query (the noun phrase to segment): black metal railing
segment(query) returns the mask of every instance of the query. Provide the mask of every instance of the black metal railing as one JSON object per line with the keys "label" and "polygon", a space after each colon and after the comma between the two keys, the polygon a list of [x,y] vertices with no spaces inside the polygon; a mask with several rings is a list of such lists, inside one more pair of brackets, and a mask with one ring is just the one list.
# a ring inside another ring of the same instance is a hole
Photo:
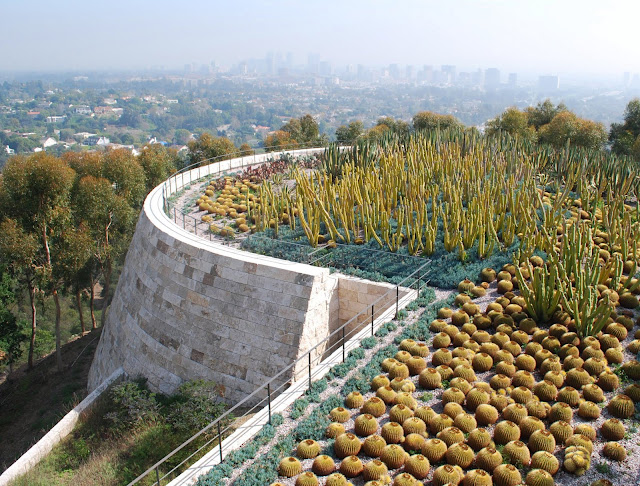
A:
{"label": "black metal railing", "polygon": [[[311,387],[314,369],[317,377],[321,371],[317,365],[324,359],[342,348],[342,361],[346,360],[347,344],[358,344],[364,338],[375,334],[376,326],[375,321],[395,308],[395,316],[397,317],[400,300],[413,291],[418,296],[427,283],[425,279],[427,274],[426,269],[430,262],[423,260],[423,264],[361,311],[328,335],[324,339],[308,350],[303,355],[281,370],[269,380],[178,447],[128,484],[133,485],[150,476],[156,479],[154,484],[160,486],[163,481],[178,475],[182,467],[213,444],[219,449],[219,459],[223,461],[223,439],[231,433],[244,428],[253,428],[271,423],[272,404],[288,387],[306,377]],[[225,424],[231,420],[235,411],[244,410],[240,418],[244,418],[266,407],[267,413],[265,423],[234,427],[233,422]],[[163,467],[171,459],[199,438],[213,431],[213,436],[177,464],[164,472]],[[339,361],[333,361],[322,366],[327,370]],[[370,328],[370,333],[356,335],[366,328]]]}

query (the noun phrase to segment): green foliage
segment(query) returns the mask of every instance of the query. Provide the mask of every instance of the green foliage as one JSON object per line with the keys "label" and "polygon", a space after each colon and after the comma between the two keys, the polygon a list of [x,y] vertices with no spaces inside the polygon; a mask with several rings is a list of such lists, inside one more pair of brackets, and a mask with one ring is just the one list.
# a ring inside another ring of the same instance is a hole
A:
{"label": "green foliage", "polygon": [[225,137],[215,137],[205,131],[197,140],[193,140],[188,143],[190,164],[201,163],[206,163],[212,159],[222,160],[222,158],[233,158],[236,154],[237,150],[232,141]]}
{"label": "green foliage", "polygon": [[156,394],[150,392],[146,387],[145,380],[139,380],[135,381],[127,381],[114,385],[109,392],[109,397],[112,403],[113,410],[109,412],[105,415],[105,419],[110,423],[112,431],[117,434],[121,434],[128,430],[147,424],[157,422],[160,418],[160,405],[156,398]]}
{"label": "green foliage", "polygon": [[183,383],[178,389],[177,393],[171,397],[165,407],[170,410],[166,417],[167,422],[176,430],[187,434],[195,430],[200,430],[220,416],[228,406],[221,399],[220,387],[212,381],[197,380]]}
{"label": "green foliage", "polygon": [[0,266],[0,363],[5,363],[12,365],[19,359],[22,352],[22,345],[27,338],[24,321],[18,321],[13,311],[13,307],[16,300],[14,290],[16,283],[5,270],[4,268]]}
{"label": "green foliage", "polygon": [[291,410],[290,417],[295,420],[301,417],[304,413],[306,409],[309,404],[309,399],[302,397],[295,400],[291,406]]}
{"label": "green foliage", "polygon": [[371,336],[363,339],[360,344],[363,349],[370,349],[374,347],[376,345],[377,341],[375,337]]}
{"label": "green foliage", "polygon": [[436,113],[427,111],[423,111],[416,114],[413,118],[413,126],[416,131],[421,130],[433,130],[438,129],[443,130],[451,128],[458,128],[462,126],[460,122],[452,115],[443,115]]}

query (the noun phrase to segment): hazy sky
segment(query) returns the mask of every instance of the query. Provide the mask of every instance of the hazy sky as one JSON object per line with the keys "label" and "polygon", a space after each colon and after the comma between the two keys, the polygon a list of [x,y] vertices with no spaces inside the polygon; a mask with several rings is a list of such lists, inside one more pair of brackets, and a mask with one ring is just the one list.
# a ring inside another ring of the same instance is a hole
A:
{"label": "hazy sky", "polygon": [[0,70],[58,70],[166,67],[180,67],[190,62],[230,65],[242,59],[264,57],[267,51],[293,52],[295,64],[305,63],[309,52],[316,52],[336,66],[351,64],[385,65],[391,63],[422,65],[456,64],[461,69],[497,67],[505,71],[524,71],[553,74],[558,73],[608,73],[620,75],[625,71],[640,72],[637,23],[640,16],[640,2],[633,0],[353,0],[294,1],[242,0],[229,1],[205,0],[82,0],[0,0]]}

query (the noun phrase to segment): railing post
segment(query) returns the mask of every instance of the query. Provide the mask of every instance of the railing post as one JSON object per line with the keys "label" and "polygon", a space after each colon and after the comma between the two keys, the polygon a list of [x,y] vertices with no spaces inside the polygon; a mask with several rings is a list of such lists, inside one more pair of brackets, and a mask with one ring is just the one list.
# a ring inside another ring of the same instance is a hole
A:
{"label": "railing post", "polygon": [[311,388],[311,383],[312,379],[311,374],[311,351],[309,351],[308,354],[308,373],[309,391]]}
{"label": "railing post", "polygon": [[176,209],[174,206],[174,223],[177,224]]}
{"label": "railing post", "polygon": [[268,414],[269,424],[271,424],[271,397],[270,382],[267,383],[268,403]]}
{"label": "railing post", "polygon": [[160,480],[159,471],[157,465],[155,469],[157,482],[158,486],[160,486],[161,485]]}
{"label": "railing post", "polygon": [[222,450],[222,446],[221,429],[220,420],[218,420],[217,425],[218,432],[219,450],[220,462],[224,461],[223,460]]}
{"label": "railing post", "polygon": [[399,310],[399,286],[396,286],[396,306],[395,319],[397,319]]}
{"label": "railing post", "polygon": [[345,360],[345,327],[347,326],[343,326],[342,329],[342,357],[343,363]]}
{"label": "railing post", "polygon": [[374,334],[374,304],[372,304],[371,309],[371,327],[372,337]]}

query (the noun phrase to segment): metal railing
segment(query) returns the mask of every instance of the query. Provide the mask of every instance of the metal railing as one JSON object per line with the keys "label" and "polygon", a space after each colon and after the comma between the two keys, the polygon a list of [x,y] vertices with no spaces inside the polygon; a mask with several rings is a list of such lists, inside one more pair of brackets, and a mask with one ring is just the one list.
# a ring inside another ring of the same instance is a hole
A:
{"label": "metal railing", "polygon": [[[244,427],[233,427],[233,422],[227,425],[223,425],[232,419],[235,411],[246,409],[240,418],[244,418],[266,407],[268,412],[266,424],[271,422],[272,402],[293,383],[306,378],[310,388],[312,383],[312,370],[326,357],[342,348],[342,362],[346,357],[346,348],[348,341],[370,325],[371,336],[375,335],[375,320],[389,311],[395,304],[395,317],[398,315],[400,299],[406,296],[405,292],[414,291],[418,297],[428,282],[425,278],[427,274],[426,269],[430,262],[426,260],[422,265],[360,312],[343,324],[289,365],[281,370],[269,380],[178,447],[129,483],[129,486],[139,483],[143,479],[151,475],[155,478],[154,484],[160,486],[163,481],[180,472],[182,467],[217,441],[216,446],[219,450],[220,463],[223,461],[223,438],[231,433]],[[213,431],[213,436],[185,458],[166,472],[162,473],[162,466],[196,440]],[[331,367],[336,363],[327,363],[326,366]],[[256,423],[252,425],[247,427],[256,427]],[[365,337],[361,336],[357,343]]]}

